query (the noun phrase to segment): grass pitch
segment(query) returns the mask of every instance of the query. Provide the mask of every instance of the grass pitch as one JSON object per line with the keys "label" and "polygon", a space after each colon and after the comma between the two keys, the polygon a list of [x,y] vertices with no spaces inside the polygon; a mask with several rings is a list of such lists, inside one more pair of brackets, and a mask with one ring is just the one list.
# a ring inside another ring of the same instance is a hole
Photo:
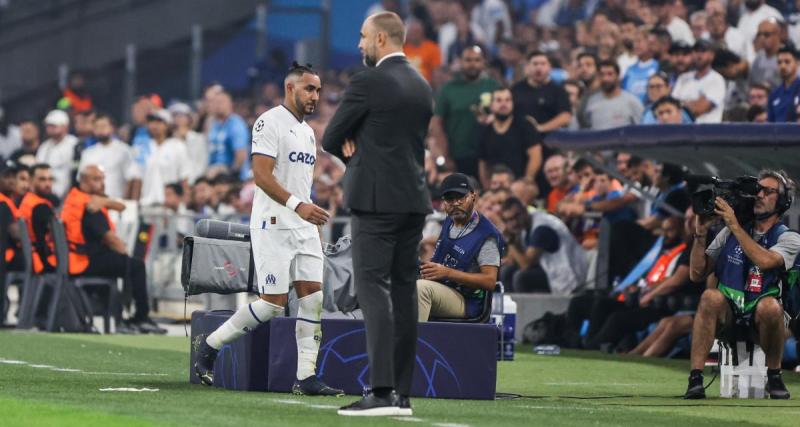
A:
{"label": "grass pitch", "polygon": [[[50,425],[66,426],[163,425],[205,426],[305,426],[411,425],[444,427],[471,426],[536,426],[635,425],[696,426],[742,425],[797,426],[800,422],[800,375],[785,371],[784,377],[794,399],[789,401],[708,399],[704,401],[684,401],[678,397],[685,391],[688,362],[612,356],[589,352],[565,352],[558,356],[537,356],[524,349],[517,352],[517,360],[499,364],[498,392],[521,394],[525,397],[510,400],[476,401],[413,399],[414,415],[412,420],[338,417],[335,408],[353,401],[353,396],[338,398],[307,398],[284,394],[228,391],[188,384],[188,338],[144,336],[57,335],[30,333],[0,332],[0,426],[27,426]],[[159,390],[140,392],[99,391],[106,388],[146,388]],[[716,382],[708,390],[708,396],[718,396],[719,387]]]}

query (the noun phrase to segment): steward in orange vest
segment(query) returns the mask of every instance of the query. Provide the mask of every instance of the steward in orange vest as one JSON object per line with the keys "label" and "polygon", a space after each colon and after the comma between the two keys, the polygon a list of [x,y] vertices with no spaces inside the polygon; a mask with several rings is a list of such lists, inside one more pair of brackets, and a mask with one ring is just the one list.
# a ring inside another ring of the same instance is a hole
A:
{"label": "steward in orange vest", "polygon": [[34,273],[51,272],[55,270],[56,260],[53,243],[49,232],[50,222],[54,215],[52,196],[53,177],[49,164],[36,164],[31,169],[32,191],[25,194],[20,203],[19,211],[20,217],[25,220],[32,245],[34,250],[32,256],[32,265]]}
{"label": "steward in orange vest", "polygon": [[167,332],[152,321],[149,316],[149,301],[145,263],[140,259],[128,256],[125,245],[115,233],[115,228],[108,215],[108,209],[123,210],[124,204],[104,197],[104,173],[101,168],[95,165],[89,165],[80,170],[78,186],[71,189],[65,198],[61,215],[69,247],[68,270],[71,275],[95,276],[124,279],[126,288],[130,289],[135,305],[135,316],[116,328],[131,331],[162,334]]}

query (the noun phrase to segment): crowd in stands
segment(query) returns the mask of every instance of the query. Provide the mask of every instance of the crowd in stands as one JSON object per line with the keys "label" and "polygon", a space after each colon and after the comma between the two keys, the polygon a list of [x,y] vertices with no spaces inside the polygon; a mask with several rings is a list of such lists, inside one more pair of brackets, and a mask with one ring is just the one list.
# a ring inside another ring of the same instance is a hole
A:
{"label": "crowd in stands", "polygon": [[[473,176],[481,189],[475,207],[501,231],[508,249],[499,271],[508,291],[574,295],[567,318],[570,344],[590,348],[622,345],[632,334],[661,319],[655,337],[630,350],[649,355],[665,354],[677,331],[686,329],[684,318],[669,316],[689,309],[706,284],[689,283],[687,243],[693,233],[683,225],[692,219],[685,170],[678,165],[661,164],[624,153],[603,153],[584,159],[546,146],[546,135],[559,130],[601,130],[620,126],[736,122],[798,122],[798,50],[793,46],[800,41],[800,1],[730,0],[691,1],[687,0],[441,0],[411,1],[383,0],[368,11],[396,10],[407,21],[406,56],[429,82],[436,96],[425,161],[426,178],[437,209],[441,209],[440,183],[455,171]],[[163,99],[156,93],[136,97],[129,117],[114,118],[94,108],[89,83],[75,73],[54,109],[42,117],[11,124],[0,109],[0,156],[21,171],[40,163],[50,164],[53,177],[52,203],[58,206],[85,167],[97,164],[105,173],[106,196],[137,201],[142,206],[161,206],[185,217],[243,218],[249,215],[255,188],[249,160],[251,127],[262,112],[281,104],[282,81],[261,82],[255,95],[237,96],[216,83],[206,88],[201,99],[190,102]],[[319,149],[311,198],[335,216],[347,216],[340,183],[346,167],[338,160]],[[319,143],[352,75],[346,71],[322,71],[323,91],[315,114],[307,119]],[[642,257],[655,247],[662,258],[661,271],[646,271],[610,296],[605,289],[623,282]],[[598,283],[594,274],[598,250],[610,252],[608,283]],[[430,260],[439,230],[427,228],[420,252],[422,260]],[[609,224],[609,247],[599,248],[601,224]],[[1,190],[10,199],[21,198],[10,181]]]}

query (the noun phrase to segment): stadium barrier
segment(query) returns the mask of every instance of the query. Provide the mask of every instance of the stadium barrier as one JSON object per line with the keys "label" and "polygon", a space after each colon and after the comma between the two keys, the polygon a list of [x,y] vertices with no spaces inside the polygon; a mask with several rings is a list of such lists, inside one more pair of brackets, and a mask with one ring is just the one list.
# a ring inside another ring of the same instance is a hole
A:
{"label": "stadium barrier", "polygon": [[[495,398],[497,370],[496,350],[497,346],[497,328],[490,324],[466,324],[430,322],[418,324],[417,363],[410,395],[418,397],[491,400]],[[215,366],[215,386],[232,390],[255,391],[290,392],[296,370],[295,319],[279,317],[259,326],[252,333],[221,348]],[[363,321],[350,319],[322,319],[323,334],[317,364],[318,375],[330,385],[345,390],[346,394],[361,395],[368,387],[368,368]],[[230,317],[232,311],[195,311],[192,315],[192,344],[189,370],[191,383],[200,384],[194,372],[196,340],[214,330]]]}

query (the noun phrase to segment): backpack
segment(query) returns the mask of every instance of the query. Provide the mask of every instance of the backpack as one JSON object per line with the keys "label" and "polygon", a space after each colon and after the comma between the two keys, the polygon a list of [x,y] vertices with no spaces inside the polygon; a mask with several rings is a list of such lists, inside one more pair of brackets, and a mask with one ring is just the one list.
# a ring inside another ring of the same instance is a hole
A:
{"label": "backpack", "polygon": [[550,344],[563,345],[566,319],[566,314],[554,314],[548,311],[540,318],[527,324],[524,328],[523,333],[523,342],[535,345],[544,344]]}
{"label": "backpack", "polygon": [[[70,284],[62,287],[60,301],[57,308],[54,325],[53,332],[94,332],[92,309],[91,304],[86,294],[82,289]],[[35,324],[42,330],[46,330],[49,311],[51,303],[41,303],[36,311]],[[52,292],[50,287],[45,289],[51,291],[47,301],[52,297]]]}

